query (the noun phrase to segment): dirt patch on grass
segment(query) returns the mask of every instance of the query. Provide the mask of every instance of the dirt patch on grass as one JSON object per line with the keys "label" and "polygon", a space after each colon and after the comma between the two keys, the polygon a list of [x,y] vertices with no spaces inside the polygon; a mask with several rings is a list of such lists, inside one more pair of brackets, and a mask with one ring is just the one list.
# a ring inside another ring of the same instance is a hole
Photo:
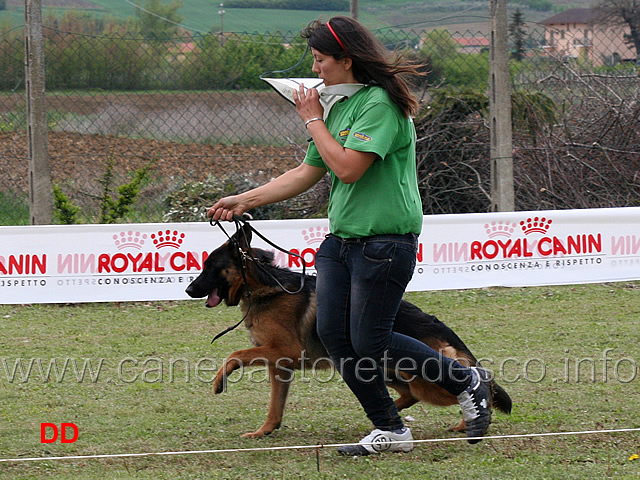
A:
{"label": "dirt patch on grass", "polygon": [[[149,179],[144,186],[136,203],[137,216],[127,217],[127,221],[199,221],[202,217],[202,208],[211,204],[216,198],[252,188],[265,183],[300,163],[305,153],[297,146],[279,147],[265,146],[189,144],[86,134],[51,132],[49,136],[50,161],[53,180],[81,211],[85,222],[97,221],[107,166],[112,163],[111,191],[131,180],[134,171],[151,164]],[[28,163],[25,134],[21,133],[0,133],[0,194],[24,202],[28,193]],[[325,180],[303,195],[269,208],[258,209],[251,212],[257,218],[303,218],[319,213],[328,199],[328,182]],[[17,218],[13,222],[20,224],[21,220]]]}
{"label": "dirt patch on grass", "polygon": [[[71,182],[77,185],[89,184],[101,175],[108,160],[112,160],[116,175],[124,175],[153,161],[153,177],[189,181],[203,180],[210,176],[222,176],[232,173],[249,174],[258,182],[267,181],[296,165],[303,159],[303,153],[296,147],[188,144],[142,139],[134,139],[109,136],[54,132],[49,134],[49,147],[53,179],[57,181]],[[24,132],[0,134],[0,142],[3,151],[0,160],[0,179],[19,190],[27,192],[27,173],[28,169],[26,140]]]}

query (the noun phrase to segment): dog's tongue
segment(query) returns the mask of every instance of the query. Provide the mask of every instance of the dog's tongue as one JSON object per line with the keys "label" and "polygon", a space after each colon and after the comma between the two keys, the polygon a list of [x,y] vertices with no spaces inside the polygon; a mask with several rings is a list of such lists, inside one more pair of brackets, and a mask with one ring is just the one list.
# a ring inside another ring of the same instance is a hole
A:
{"label": "dog's tongue", "polygon": [[221,300],[218,294],[218,290],[214,289],[209,295],[207,298],[206,306],[209,307],[213,307],[217,306],[220,302]]}

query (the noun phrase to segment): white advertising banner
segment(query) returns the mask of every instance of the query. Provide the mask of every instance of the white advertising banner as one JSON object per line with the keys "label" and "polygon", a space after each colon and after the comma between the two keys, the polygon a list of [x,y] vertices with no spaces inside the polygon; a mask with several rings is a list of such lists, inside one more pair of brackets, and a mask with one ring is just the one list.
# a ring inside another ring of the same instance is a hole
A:
{"label": "white advertising banner", "polygon": [[[416,271],[408,289],[414,291],[476,288],[492,286],[526,286],[589,283],[640,279],[640,208],[629,208],[495,213],[425,216],[419,243]],[[209,252],[228,239],[221,229],[206,223],[0,227],[0,304],[167,300],[188,299],[184,289],[200,271]],[[307,273],[314,274],[315,253],[328,230],[327,219],[252,221],[253,227],[275,243],[302,256],[307,264]],[[276,251],[276,261],[281,266],[301,271],[300,258]],[[253,246],[273,250],[260,239],[254,237]],[[232,223],[223,223],[230,235],[235,230]]]}

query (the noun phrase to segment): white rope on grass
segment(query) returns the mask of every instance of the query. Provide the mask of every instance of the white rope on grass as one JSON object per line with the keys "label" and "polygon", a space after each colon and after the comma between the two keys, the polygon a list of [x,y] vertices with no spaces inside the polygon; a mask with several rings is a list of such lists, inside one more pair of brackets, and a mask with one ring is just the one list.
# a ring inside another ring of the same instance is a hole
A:
{"label": "white rope on grass", "polygon": [[[336,444],[326,444],[285,446],[219,449],[184,451],[146,452],[137,453],[80,455],[45,457],[14,458],[0,459],[0,463],[48,461],[61,460],[77,460],[143,457],[225,453],[260,452],[268,451],[334,448],[345,446],[364,445],[360,443],[338,443]],[[413,444],[426,443],[438,443],[464,441],[476,439],[491,440],[543,437],[560,436],[570,436],[596,434],[606,434],[630,432],[640,432],[640,428],[625,428],[621,429],[615,429],[580,431],[500,435],[477,437],[463,437],[432,439],[412,440]],[[385,442],[385,445],[400,443],[406,443],[406,441]]]}

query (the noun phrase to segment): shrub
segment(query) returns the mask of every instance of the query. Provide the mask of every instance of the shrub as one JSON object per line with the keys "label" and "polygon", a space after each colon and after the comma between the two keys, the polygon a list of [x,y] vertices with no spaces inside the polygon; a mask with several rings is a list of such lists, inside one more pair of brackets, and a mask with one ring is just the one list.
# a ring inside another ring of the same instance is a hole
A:
{"label": "shrub", "polygon": [[22,86],[24,82],[24,42],[22,38],[10,38],[3,40],[0,34],[0,90],[10,91]]}
{"label": "shrub", "polygon": [[[486,119],[489,102],[484,90],[467,88],[459,89],[450,87],[437,89],[431,92],[431,101],[416,122],[418,138],[417,153],[419,186],[423,200],[423,210],[425,214],[467,213],[488,211],[490,207],[490,183],[489,140]],[[512,94],[512,110],[513,128],[519,138],[526,137],[535,145],[539,138],[547,133],[556,120],[556,104],[542,92],[527,92],[517,91]],[[545,173],[522,161],[517,167],[522,179],[538,178]],[[535,210],[538,206],[527,204],[525,209]],[[518,200],[525,200],[521,193]]]}
{"label": "shrub", "polygon": [[[305,50],[303,41],[296,41],[292,46],[288,47],[276,40],[264,36],[262,40],[254,38],[250,40],[242,36],[235,36],[231,38],[222,38],[218,35],[208,35],[199,42],[198,48],[189,54],[185,60],[183,70],[183,84],[185,88],[198,90],[207,89],[267,89],[268,85],[260,79],[260,75],[273,70],[281,70],[296,64]],[[290,76],[307,75],[311,68],[312,59],[308,54],[299,67],[287,73]]]}
{"label": "shrub", "polygon": [[[168,222],[178,222],[201,221],[206,219],[206,209],[222,197],[242,193],[260,185],[246,175],[232,174],[224,178],[210,177],[202,182],[193,182],[184,184],[181,188],[168,195],[165,200],[166,212],[164,220]],[[322,181],[310,190],[292,199],[277,203],[256,208],[248,212],[255,220],[298,218],[308,218],[316,216],[326,216],[326,210],[328,198],[328,182]]]}
{"label": "shrub", "polygon": [[78,217],[80,209],[72,203],[68,196],[62,191],[58,185],[54,184],[53,186],[54,200],[54,222],[60,224],[67,225],[80,223]]}
{"label": "shrub", "polygon": [[113,169],[113,160],[109,160],[104,174],[100,181],[103,185],[103,191],[101,199],[101,203],[99,223],[108,224],[116,223],[125,218],[130,211],[138,196],[143,183],[148,177],[151,168],[151,164],[136,170],[133,175],[133,179],[129,183],[122,185],[117,188],[115,197],[112,191]]}
{"label": "shrub", "polygon": [[158,63],[151,46],[140,42],[139,38],[129,36],[116,35],[112,37],[88,37],[60,32],[56,32],[47,36],[46,45],[47,55],[46,71],[47,89],[72,88],[101,88],[111,90],[125,90],[145,88],[149,85],[153,65]]}
{"label": "shrub", "polygon": [[459,87],[482,88],[486,87],[487,83],[489,68],[488,52],[474,53],[463,53],[459,51],[460,46],[450,32],[440,29],[435,29],[425,34],[422,39],[421,54],[430,59],[432,68],[440,77],[432,74],[431,84],[442,83],[446,85]]}

